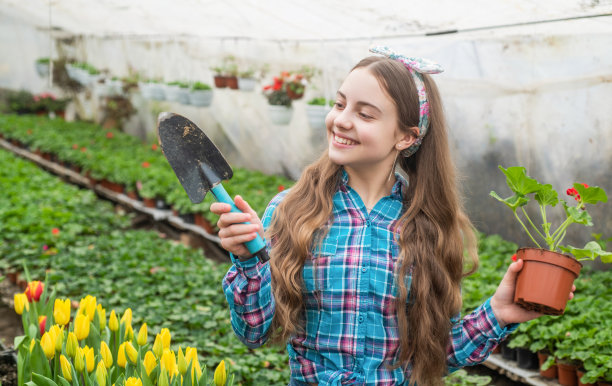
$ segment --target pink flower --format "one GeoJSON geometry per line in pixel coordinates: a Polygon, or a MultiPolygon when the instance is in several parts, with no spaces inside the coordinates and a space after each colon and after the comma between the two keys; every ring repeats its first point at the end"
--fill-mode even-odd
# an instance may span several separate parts
{"type": "Polygon", "coordinates": [[[43,245],[42,249],[44,250],[42,251],[46,251],[50,248],[46,245],[43,245]]]}

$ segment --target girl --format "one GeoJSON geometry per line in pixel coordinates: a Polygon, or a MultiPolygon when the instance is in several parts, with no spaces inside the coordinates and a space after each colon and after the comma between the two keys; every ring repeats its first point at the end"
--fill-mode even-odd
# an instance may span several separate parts
{"type": "Polygon", "coordinates": [[[446,373],[463,366],[480,363],[520,323],[540,315],[512,304],[516,276],[522,267],[522,260],[511,264],[495,294],[471,314],[459,319],[461,304],[461,280],[464,275],[464,250],[470,256],[471,274],[477,267],[476,240],[471,223],[464,213],[455,184],[455,174],[451,160],[440,96],[428,73],[441,72],[437,64],[394,54],[384,47],[373,50],[384,55],[365,58],[354,67],[338,90],[335,106],[326,119],[328,148],[318,161],[307,167],[294,187],[279,194],[270,202],[261,221],[240,195],[235,198],[235,204],[244,213],[230,213],[229,204],[214,203],[210,209],[220,216],[218,223],[222,247],[231,253],[233,264],[223,281],[235,333],[249,347],[259,347],[268,340],[287,343],[291,372],[290,385],[438,385],[446,373]],[[265,264],[250,256],[243,243],[256,237],[256,232],[265,237],[271,259],[265,264]]]}

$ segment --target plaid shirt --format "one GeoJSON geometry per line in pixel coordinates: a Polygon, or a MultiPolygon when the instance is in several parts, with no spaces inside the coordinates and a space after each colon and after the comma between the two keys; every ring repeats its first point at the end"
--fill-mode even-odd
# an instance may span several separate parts
{"type": "MultiPolygon", "coordinates": [[[[403,385],[409,377],[410,370],[399,368],[390,371],[385,365],[395,361],[399,345],[395,301],[397,288],[394,282],[394,265],[399,255],[399,247],[394,241],[392,226],[402,213],[401,188],[407,183],[399,175],[390,195],[381,199],[369,214],[360,197],[348,184],[348,176],[344,171],[342,183],[333,198],[333,219],[327,235],[303,267],[306,332],[292,337],[286,345],[290,361],[292,384],[303,382],[325,385],[403,385]]],[[[269,265],[260,263],[256,257],[242,262],[232,256],[234,264],[223,279],[223,286],[231,311],[231,321],[234,331],[243,343],[252,348],[265,344],[275,309],[269,265]]],[[[462,319],[454,318],[447,358],[449,371],[484,361],[499,342],[515,329],[517,325],[510,325],[502,329],[493,315],[489,300],[462,319]]],[[[262,220],[265,229],[269,226],[273,211],[285,195],[285,190],[271,201],[262,220]]],[[[411,279],[410,275],[405,281],[409,289],[411,279]]]]}

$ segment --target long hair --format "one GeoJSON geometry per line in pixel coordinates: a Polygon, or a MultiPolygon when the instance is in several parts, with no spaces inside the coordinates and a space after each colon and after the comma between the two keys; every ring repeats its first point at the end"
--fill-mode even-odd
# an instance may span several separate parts
{"type": "MultiPolygon", "coordinates": [[[[460,283],[463,276],[473,272],[477,268],[476,239],[472,225],[463,210],[456,185],[456,176],[450,153],[441,101],[436,85],[426,74],[424,80],[430,107],[429,130],[417,152],[408,158],[401,157],[398,165],[408,177],[409,184],[403,195],[403,213],[395,225],[396,239],[400,247],[400,257],[395,268],[396,281],[398,289],[396,302],[399,342],[399,349],[394,366],[411,367],[410,383],[433,385],[440,384],[446,371],[446,357],[450,340],[451,318],[459,312],[461,307],[460,283]],[[471,270],[464,273],[464,251],[471,259],[471,270]],[[404,278],[412,273],[412,288],[406,288],[404,278]]],[[[307,169],[276,210],[267,237],[273,239],[270,264],[276,309],[272,326],[274,333],[273,340],[284,342],[295,333],[303,331],[303,285],[302,270],[313,243],[313,235],[327,223],[332,213],[332,197],[339,183],[341,167],[332,163],[326,153],[307,169]]],[[[419,105],[416,87],[408,70],[400,62],[378,57],[368,57],[359,62],[353,69],[365,68],[373,74],[396,105],[398,113],[398,128],[404,132],[419,124],[419,105]]]]}

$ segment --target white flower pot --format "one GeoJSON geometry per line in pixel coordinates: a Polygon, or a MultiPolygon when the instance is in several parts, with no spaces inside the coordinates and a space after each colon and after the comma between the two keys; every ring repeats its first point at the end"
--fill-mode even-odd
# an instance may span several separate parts
{"type": "Polygon", "coordinates": [[[177,85],[166,85],[165,88],[165,92],[166,100],[176,102],[179,100],[180,87],[177,85]]]}
{"type": "Polygon", "coordinates": [[[106,82],[108,83],[112,90],[112,95],[122,95],[123,93],[123,82],[120,80],[111,80],[106,82]]]}
{"type": "Polygon", "coordinates": [[[255,88],[256,84],[256,80],[253,78],[238,78],[238,85],[240,90],[247,91],[253,91],[255,88]]]}
{"type": "Polygon", "coordinates": [[[210,106],[212,102],[213,94],[212,90],[193,90],[189,92],[189,100],[190,104],[195,106],[202,107],[206,107],[210,106]]]}
{"type": "Polygon", "coordinates": [[[270,120],[273,124],[284,125],[288,124],[291,120],[293,111],[292,107],[281,106],[273,105],[268,105],[268,109],[270,120]]]}
{"type": "Polygon", "coordinates": [[[164,85],[156,83],[149,83],[149,88],[151,97],[150,99],[161,101],[165,100],[165,89],[164,85]]]}
{"type": "Polygon", "coordinates": [[[325,129],[325,119],[327,115],[331,109],[327,106],[315,105],[306,105],[306,110],[307,118],[310,127],[314,130],[321,130],[325,129]]]}
{"type": "Polygon", "coordinates": [[[179,88],[177,101],[182,104],[189,105],[190,103],[190,90],[187,88],[179,88]]]}
{"type": "Polygon", "coordinates": [[[35,62],[36,71],[40,77],[47,77],[49,74],[49,67],[50,67],[49,63],[37,62],[35,62]]]}

